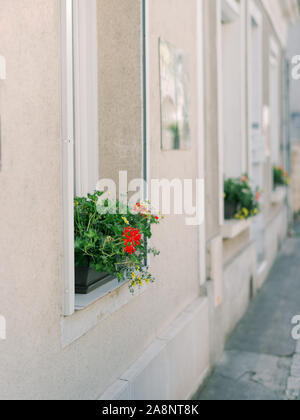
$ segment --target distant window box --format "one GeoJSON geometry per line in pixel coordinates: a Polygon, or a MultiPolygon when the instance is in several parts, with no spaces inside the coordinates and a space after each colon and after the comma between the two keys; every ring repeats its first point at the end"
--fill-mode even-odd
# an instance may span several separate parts
{"type": "Polygon", "coordinates": [[[290,180],[289,173],[285,170],[283,166],[278,166],[280,167],[274,166],[273,169],[273,181],[274,189],[278,187],[286,186],[290,185],[290,180]]]}
{"type": "Polygon", "coordinates": [[[127,281],[131,293],[134,293],[135,288],[139,288],[146,284],[155,281],[145,264],[148,254],[158,255],[160,253],[154,248],[149,248],[146,241],[152,237],[151,227],[160,223],[162,217],[153,213],[149,203],[137,203],[133,208],[129,208],[127,203],[114,200],[107,199],[102,192],[96,192],[85,197],[76,197],[74,201],[75,255],[75,294],[89,294],[100,288],[106,291],[108,283],[116,279],[120,284],[127,281]]]}
{"type": "Polygon", "coordinates": [[[261,197],[261,193],[257,187],[254,191],[251,185],[248,177],[246,174],[242,176],[237,178],[229,178],[225,180],[224,185],[224,214],[225,220],[229,220],[233,219],[241,221],[246,220],[259,214],[260,210],[260,206],[259,202],[261,197]]]}

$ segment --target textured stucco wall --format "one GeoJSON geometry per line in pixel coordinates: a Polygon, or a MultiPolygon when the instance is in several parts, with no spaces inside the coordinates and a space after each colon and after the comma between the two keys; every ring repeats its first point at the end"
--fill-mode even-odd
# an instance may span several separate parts
{"type": "MultiPolygon", "coordinates": [[[[0,84],[1,99],[3,167],[0,177],[0,217],[1,225],[0,248],[0,278],[1,282],[0,311],[7,319],[7,341],[0,341],[0,398],[43,399],[94,399],[101,395],[143,352],[151,343],[199,294],[197,257],[198,253],[198,228],[186,228],[182,217],[168,218],[155,232],[153,243],[161,249],[161,256],[153,262],[153,271],[158,281],[141,296],[130,299],[128,304],[103,321],[67,348],[62,349],[61,323],[62,283],[61,275],[62,231],[60,109],[59,6],[59,0],[3,0],[1,4],[0,25],[0,53],[7,58],[8,79],[0,84]]],[[[151,176],[156,177],[195,177],[197,172],[196,63],[196,1],[172,0],[163,2],[152,0],[150,6],[151,44],[150,84],[151,88],[151,176]],[[191,152],[163,153],[160,149],[159,126],[158,39],[160,35],[187,51],[191,58],[192,128],[193,148],[191,152]]],[[[106,108],[110,103],[113,111],[107,118],[107,125],[116,126],[111,132],[113,156],[119,152],[116,136],[120,133],[126,150],[130,149],[130,138],[136,143],[142,130],[139,104],[139,87],[129,94],[124,88],[124,71],[128,79],[128,85],[136,85],[139,59],[137,35],[140,27],[140,2],[106,2],[108,23],[114,25],[117,18],[120,34],[112,34],[110,57],[103,55],[101,60],[107,60],[115,85],[106,85],[107,93],[112,89],[111,99],[107,99],[106,108]],[[117,74],[114,59],[122,61],[126,69],[117,74]],[[115,54],[119,39],[127,52],[115,54]],[[119,7],[123,8],[126,24],[121,20],[119,7]],[[134,18],[131,23],[128,14],[127,5],[134,18]],[[115,6],[116,16],[107,11],[115,6]],[[119,86],[122,92],[116,96],[119,86]],[[125,55],[129,62],[124,64],[125,55]]],[[[102,127],[102,138],[108,143],[110,129],[102,127]]],[[[109,161],[102,161],[102,171],[110,175],[109,161]]],[[[104,109],[100,107],[100,119],[105,118],[104,109]]],[[[140,171],[137,165],[131,172],[140,171]]],[[[104,24],[102,15],[98,20],[104,24]]]]}
{"type": "MultiPolygon", "coordinates": [[[[150,0],[149,5],[149,29],[150,33],[149,48],[149,57],[150,93],[149,97],[150,135],[147,141],[151,144],[150,153],[150,175],[152,179],[195,179],[197,175],[198,148],[197,123],[197,38],[196,23],[197,15],[196,0],[191,0],[188,4],[183,0],[150,0]],[[191,136],[192,148],[188,151],[161,151],[159,69],[159,37],[169,42],[180,49],[185,50],[189,57],[191,99],[191,136]]],[[[152,260],[153,270],[159,280],[156,285],[156,297],[152,297],[154,304],[159,298],[164,322],[169,322],[175,312],[179,313],[199,294],[199,284],[198,261],[199,256],[198,237],[198,227],[187,227],[183,216],[168,216],[160,227],[156,228],[152,243],[161,249],[161,255],[156,259],[152,260]]],[[[204,168],[200,168],[200,174],[204,172],[204,168]]]]}
{"type": "Polygon", "coordinates": [[[60,279],[61,256],[61,158],[60,123],[60,83],[59,79],[58,0],[3,0],[1,4],[0,23],[0,50],[7,60],[7,80],[1,83],[2,153],[2,170],[0,174],[0,222],[1,226],[0,245],[0,311],[7,319],[7,340],[0,343],[0,372],[0,398],[38,396],[54,385],[54,370],[46,369],[59,350],[59,325],[61,310],[61,295],[62,285],[60,279]]]}

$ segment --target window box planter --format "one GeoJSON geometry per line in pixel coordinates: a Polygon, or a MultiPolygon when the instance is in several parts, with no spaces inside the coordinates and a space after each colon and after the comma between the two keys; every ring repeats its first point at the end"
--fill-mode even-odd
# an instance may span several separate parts
{"type": "Polygon", "coordinates": [[[287,194],[287,191],[285,186],[280,186],[275,188],[272,193],[271,200],[273,205],[278,205],[284,202],[285,199],[287,194]]]}
{"type": "Polygon", "coordinates": [[[130,292],[134,293],[135,288],[154,281],[154,279],[145,263],[148,254],[159,255],[159,250],[147,247],[147,240],[152,237],[151,226],[159,224],[162,218],[153,213],[149,203],[138,203],[132,208],[121,202],[102,198],[103,193],[97,191],[93,194],[89,194],[85,197],[75,197],[74,204],[74,219],[75,241],[74,245],[75,257],[75,290],[77,294],[88,294],[99,288],[107,288],[107,283],[116,279],[121,283],[127,278],[130,292]]]}
{"type": "Polygon", "coordinates": [[[225,201],[225,219],[228,220],[234,219],[235,216],[237,212],[238,207],[237,203],[236,203],[225,201]]]}
{"type": "Polygon", "coordinates": [[[75,294],[88,294],[91,292],[113,280],[114,277],[105,272],[99,273],[92,269],[88,267],[75,267],[75,294]]]}
{"type": "Polygon", "coordinates": [[[225,220],[244,221],[248,219],[257,215],[260,211],[260,207],[259,202],[261,194],[257,186],[255,192],[251,187],[247,174],[238,178],[229,178],[224,181],[224,216],[225,220]]]}

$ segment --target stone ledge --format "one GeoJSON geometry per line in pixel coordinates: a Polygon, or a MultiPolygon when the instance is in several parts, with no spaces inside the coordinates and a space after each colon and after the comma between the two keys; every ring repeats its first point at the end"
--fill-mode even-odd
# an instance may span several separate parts
{"type": "Polygon", "coordinates": [[[243,232],[251,227],[251,223],[252,223],[251,219],[247,219],[249,220],[231,220],[225,221],[223,226],[222,227],[222,233],[223,239],[232,239],[238,236],[243,232]]]}
{"type": "Polygon", "coordinates": [[[286,187],[277,187],[272,193],[271,197],[271,201],[273,205],[277,205],[281,204],[285,200],[287,193],[286,187]]]}

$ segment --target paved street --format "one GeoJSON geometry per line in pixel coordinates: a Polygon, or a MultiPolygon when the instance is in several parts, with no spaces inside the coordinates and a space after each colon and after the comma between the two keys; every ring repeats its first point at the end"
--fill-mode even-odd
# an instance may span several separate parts
{"type": "Polygon", "coordinates": [[[296,315],[300,314],[300,225],[296,225],[296,236],[287,240],[276,262],[264,287],[252,303],[247,313],[238,326],[227,344],[225,351],[220,362],[200,393],[199,400],[294,400],[299,399],[300,391],[300,342],[294,341],[291,337],[291,319],[296,315]]]}

